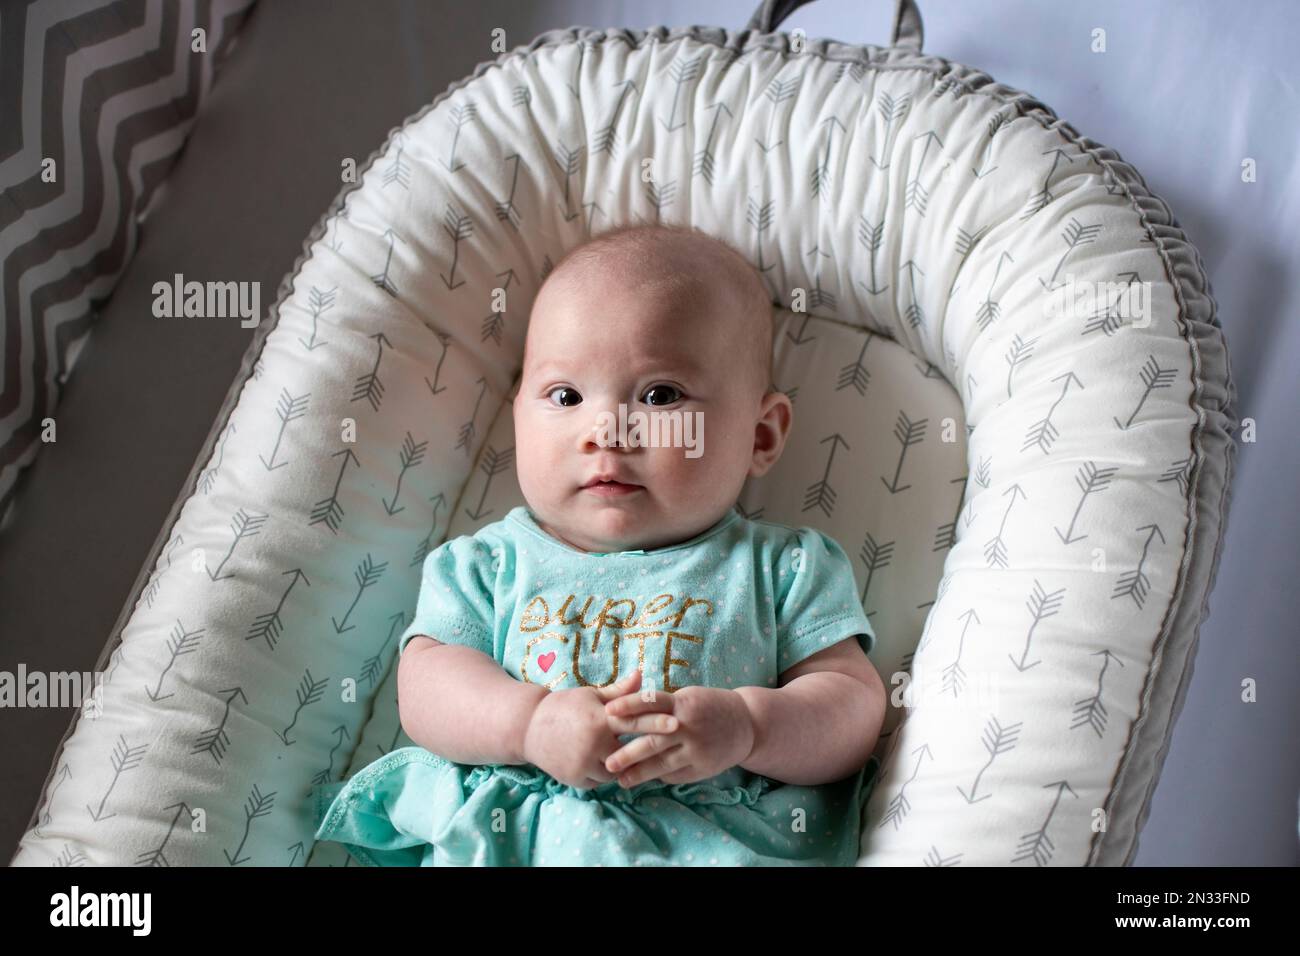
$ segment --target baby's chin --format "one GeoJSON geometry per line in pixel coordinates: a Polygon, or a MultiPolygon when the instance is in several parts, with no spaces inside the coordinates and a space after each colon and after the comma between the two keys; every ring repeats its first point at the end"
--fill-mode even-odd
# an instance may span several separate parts
{"type": "Polygon", "coordinates": [[[692,518],[678,512],[669,517],[642,503],[634,505],[628,500],[615,505],[607,502],[580,502],[556,516],[549,524],[566,541],[589,552],[610,553],[666,547],[692,537],[703,529],[697,526],[708,522],[706,517],[692,518]]]}
{"type": "Polygon", "coordinates": [[[608,501],[599,499],[585,492],[580,495],[581,499],[556,518],[561,531],[568,539],[582,542],[585,550],[605,552],[641,549],[657,531],[662,531],[663,519],[644,501],[645,491],[608,501]]]}

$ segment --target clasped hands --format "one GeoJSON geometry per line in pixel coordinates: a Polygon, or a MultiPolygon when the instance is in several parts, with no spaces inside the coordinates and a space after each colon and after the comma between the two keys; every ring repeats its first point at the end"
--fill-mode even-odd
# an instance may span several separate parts
{"type": "Polygon", "coordinates": [[[536,706],[525,732],[523,759],[548,773],[558,781],[579,789],[591,789],[616,778],[627,789],[654,778],[668,784],[695,782],[712,777],[745,761],[753,751],[755,733],[752,716],[743,697],[734,690],[691,685],[672,692],[657,690],[647,696],[640,693],[641,675],[640,669],[605,687],[586,686],[551,692],[536,706]],[[624,745],[617,739],[620,734],[641,734],[624,745]]]}

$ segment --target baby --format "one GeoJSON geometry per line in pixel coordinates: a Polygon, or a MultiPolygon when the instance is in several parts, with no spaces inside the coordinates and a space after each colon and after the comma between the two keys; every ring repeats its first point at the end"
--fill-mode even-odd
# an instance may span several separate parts
{"type": "Polygon", "coordinates": [[[879,765],[872,753],[885,715],[884,685],[867,656],[876,639],[859,601],[850,563],[837,542],[818,531],[745,518],[735,506],[747,477],[765,474],[781,456],[793,417],[789,398],[772,387],[771,303],[761,279],[741,254],[721,241],[686,227],[650,226],[611,229],[563,257],[540,288],[530,317],[523,369],[513,406],[519,486],[527,503],[474,534],[448,540],[427,557],[415,618],[400,640],[398,682],[400,723],[416,746],[395,750],[343,782],[318,787],[318,838],[340,841],[362,862],[376,865],[545,864],[852,864],[858,855],[860,817],[879,765]]]}

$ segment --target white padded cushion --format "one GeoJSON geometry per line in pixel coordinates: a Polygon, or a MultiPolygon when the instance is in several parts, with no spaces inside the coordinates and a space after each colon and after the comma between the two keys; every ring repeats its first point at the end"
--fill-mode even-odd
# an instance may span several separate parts
{"type": "Polygon", "coordinates": [[[895,695],[879,750],[885,764],[863,828],[863,864],[1072,864],[1127,861],[1163,756],[1211,580],[1231,459],[1231,381],[1204,274],[1167,210],[1116,155],[1082,138],[1035,101],[962,66],[912,52],[818,41],[793,54],[785,36],[662,27],[648,31],[554,31],[482,68],[396,132],[313,235],[218,422],[111,656],[103,717],[81,721],[53,766],[35,831],[25,837],[16,862],[282,864],[343,862],[337,845],[313,849],[308,789],[404,744],[394,708],[394,647],[414,605],[422,556],[447,536],[469,532],[519,503],[508,405],[533,295],[553,262],[592,232],[627,221],[690,222],[745,249],[779,303],[777,384],[795,396],[796,429],[781,464],[741,496],[746,513],[832,533],[851,557],[880,642],[871,657],[895,695]],[[1150,324],[1096,315],[1047,316],[1048,291],[1068,279],[1151,282],[1150,324]],[[193,833],[184,810],[205,810],[206,833],[193,833]],[[493,288],[506,289],[506,312],[492,312],[493,288]]]}

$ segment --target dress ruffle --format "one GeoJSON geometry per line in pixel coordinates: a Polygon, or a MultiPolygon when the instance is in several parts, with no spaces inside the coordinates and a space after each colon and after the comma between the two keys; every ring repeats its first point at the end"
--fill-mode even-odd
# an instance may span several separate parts
{"type": "Polygon", "coordinates": [[[379,866],[488,865],[718,865],[811,864],[852,865],[857,856],[860,820],[879,763],[874,757],[863,771],[836,783],[811,788],[783,784],[737,767],[708,780],[675,785],[651,780],[625,790],[616,780],[586,791],[566,785],[532,765],[461,765],[414,746],[395,750],[358,771],[350,780],[319,785],[312,790],[318,839],[341,842],[363,864],[379,866]],[[803,830],[791,822],[803,818],[803,830]]]}
{"type": "Polygon", "coordinates": [[[562,783],[532,765],[485,765],[474,767],[466,776],[466,789],[475,790],[489,779],[502,779],[548,797],[563,796],[580,800],[634,804],[654,796],[666,796],[688,805],[705,804],[756,806],[762,795],[770,789],[771,781],[764,777],[751,774],[749,782],[730,785],[723,783],[728,777],[739,780],[745,777],[744,773],[726,774],[708,780],[679,784],[668,784],[654,780],[646,781],[631,788],[623,788],[615,780],[593,789],[583,790],[562,783]]]}

